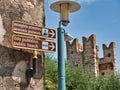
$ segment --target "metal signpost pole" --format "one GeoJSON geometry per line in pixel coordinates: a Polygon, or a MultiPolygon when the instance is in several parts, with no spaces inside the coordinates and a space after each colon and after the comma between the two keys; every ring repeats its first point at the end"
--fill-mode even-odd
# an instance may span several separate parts
{"type": "Polygon", "coordinates": [[[37,56],[37,52],[38,51],[34,50],[33,55],[33,59],[32,64],[33,62],[32,66],[33,64],[32,68],[33,66],[33,72],[35,75],[36,71],[36,64],[38,57],[37,56]]]}
{"type": "MultiPolygon", "coordinates": [[[[64,53],[64,33],[65,31],[61,26],[60,24],[58,30],[57,28],[58,40],[58,72],[59,86],[59,90],[66,90],[65,87],[65,66],[64,53]]],[[[61,22],[60,23],[61,25],[61,22]]]]}

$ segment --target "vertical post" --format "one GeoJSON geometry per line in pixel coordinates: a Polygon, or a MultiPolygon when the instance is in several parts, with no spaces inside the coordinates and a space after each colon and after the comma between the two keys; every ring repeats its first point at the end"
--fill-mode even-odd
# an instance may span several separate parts
{"type": "Polygon", "coordinates": [[[59,82],[58,83],[59,85],[58,90],[66,90],[65,85],[65,66],[64,53],[64,34],[65,30],[61,27],[61,24],[57,30],[58,34],[58,76],[59,82]]]}
{"type": "Polygon", "coordinates": [[[33,54],[33,63],[32,61],[33,65],[33,72],[35,75],[36,71],[36,67],[37,57],[38,59],[37,55],[37,51],[35,50],[33,54]]]}

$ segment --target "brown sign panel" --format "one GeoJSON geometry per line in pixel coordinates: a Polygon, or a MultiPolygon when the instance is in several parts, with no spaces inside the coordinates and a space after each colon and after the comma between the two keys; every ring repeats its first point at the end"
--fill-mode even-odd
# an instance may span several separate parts
{"type": "Polygon", "coordinates": [[[32,25],[18,21],[13,21],[12,26],[12,31],[15,33],[27,35],[36,36],[42,38],[52,39],[56,39],[56,31],[53,29],[40,27],[35,25],[32,25]]]}
{"type": "Polygon", "coordinates": [[[55,52],[56,50],[56,43],[54,42],[44,41],[31,38],[30,38],[19,36],[15,35],[17,36],[13,36],[12,39],[12,47],[16,48],[20,48],[34,50],[42,51],[51,52],[55,52]]]}

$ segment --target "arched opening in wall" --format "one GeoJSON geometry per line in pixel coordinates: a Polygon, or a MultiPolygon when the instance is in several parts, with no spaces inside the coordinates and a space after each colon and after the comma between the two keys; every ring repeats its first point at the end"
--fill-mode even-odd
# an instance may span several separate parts
{"type": "Polygon", "coordinates": [[[111,70],[115,69],[114,68],[113,63],[109,63],[108,68],[111,70]]]}
{"type": "Polygon", "coordinates": [[[113,70],[113,67],[109,68],[112,70],[113,70]]]}
{"type": "Polygon", "coordinates": [[[107,57],[111,57],[111,53],[108,53],[107,57]]]}
{"type": "Polygon", "coordinates": [[[71,54],[73,54],[73,51],[71,51],[71,54]]]}
{"type": "Polygon", "coordinates": [[[104,74],[106,73],[102,72],[102,76],[106,75],[104,74]]]}
{"type": "Polygon", "coordinates": [[[78,63],[74,65],[77,67],[80,65],[78,63]]]}

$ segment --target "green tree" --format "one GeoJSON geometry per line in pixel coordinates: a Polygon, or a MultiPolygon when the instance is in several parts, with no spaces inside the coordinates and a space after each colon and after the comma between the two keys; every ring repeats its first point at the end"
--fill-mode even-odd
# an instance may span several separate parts
{"type": "MultiPolygon", "coordinates": [[[[66,62],[66,90],[120,90],[120,76],[118,75],[113,76],[109,77],[102,76],[98,77],[92,76],[86,73],[83,68],[79,67],[69,67],[66,62]]],[[[58,68],[57,61],[52,54],[46,54],[45,61],[45,84],[46,90],[58,90],[58,68]]]]}
{"type": "Polygon", "coordinates": [[[90,75],[87,75],[81,67],[70,67],[72,68],[68,68],[66,71],[66,82],[67,90],[87,90],[87,86],[90,79],[90,75]]]}
{"type": "Polygon", "coordinates": [[[58,72],[57,67],[57,65],[56,60],[53,55],[54,54],[46,54],[45,57],[45,86],[46,90],[57,90],[58,85],[57,84],[58,78],[57,80],[58,75],[57,70],[58,72]]]}

